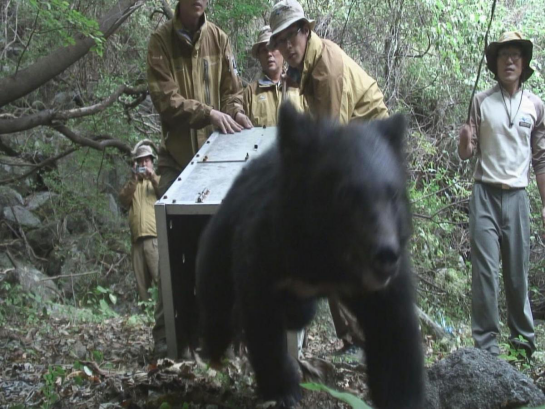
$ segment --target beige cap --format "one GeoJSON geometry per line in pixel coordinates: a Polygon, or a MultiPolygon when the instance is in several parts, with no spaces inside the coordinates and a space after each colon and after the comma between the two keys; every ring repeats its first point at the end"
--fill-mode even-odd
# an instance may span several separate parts
{"type": "Polygon", "coordinates": [[[257,40],[253,45],[251,51],[252,57],[257,58],[258,49],[261,44],[267,44],[272,34],[269,24],[265,26],[260,29],[257,40]]]}
{"type": "MultiPolygon", "coordinates": [[[[300,20],[303,20],[309,24],[311,31],[315,25],[315,21],[307,18],[301,5],[295,0],[281,0],[275,4],[271,12],[270,18],[271,36],[275,36],[276,35],[290,26],[294,23],[300,20]]],[[[269,40],[268,47],[272,48],[271,40],[269,40]]]]}
{"type": "Polygon", "coordinates": [[[522,71],[521,77],[521,81],[524,82],[532,75],[534,71],[529,64],[532,58],[533,50],[533,45],[531,41],[523,38],[520,32],[513,31],[511,32],[505,32],[502,34],[497,42],[493,42],[489,44],[486,50],[486,59],[489,70],[497,76],[497,60],[499,48],[504,46],[513,45],[518,45],[523,49],[525,66],[522,71]]]}
{"type": "Polygon", "coordinates": [[[136,146],[134,152],[133,150],[134,155],[134,159],[136,160],[140,158],[151,156],[152,158],[156,158],[156,157],[150,145],[143,145],[136,146]]]}

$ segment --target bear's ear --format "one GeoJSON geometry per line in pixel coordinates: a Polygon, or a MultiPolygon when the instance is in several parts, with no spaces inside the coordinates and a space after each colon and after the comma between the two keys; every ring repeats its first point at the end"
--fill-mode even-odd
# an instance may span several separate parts
{"type": "Polygon", "coordinates": [[[407,122],[403,114],[396,114],[391,117],[387,119],[383,120],[376,121],[379,131],[383,137],[387,140],[393,149],[396,153],[401,155],[403,154],[404,140],[406,132],[407,122]]]}
{"type": "Polygon", "coordinates": [[[290,156],[299,152],[303,152],[307,148],[311,141],[313,132],[312,127],[312,123],[309,116],[298,112],[296,108],[288,101],[282,104],[279,113],[278,130],[277,137],[281,154],[290,156]]]}

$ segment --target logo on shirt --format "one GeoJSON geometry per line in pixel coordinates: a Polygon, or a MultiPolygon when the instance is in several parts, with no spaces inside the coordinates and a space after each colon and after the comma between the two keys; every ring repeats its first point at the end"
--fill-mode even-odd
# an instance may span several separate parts
{"type": "Polygon", "coordinates": [[[265,95],[260,95],[258,98],[258,100],[262,101],[260,100],[266,100],[266,96],[265,95]]]}
{"type": "Polygon", "coordinates": [[[530,118],[526,116],[522,116],[519,122],[519,125],[520,127],[531,128],[532,125],[531,120],[530,118]]]}

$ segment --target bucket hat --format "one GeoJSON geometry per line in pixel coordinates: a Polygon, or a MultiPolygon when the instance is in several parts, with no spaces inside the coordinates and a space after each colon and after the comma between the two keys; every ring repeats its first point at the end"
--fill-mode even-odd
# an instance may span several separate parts
{"type": "MultiPolygon", "coordinates": [[[[270,17],[271,37],[276,35],[298,21],[303,20],[309,24],[311,31],[315,25],[315,21],[307,18],[301,5],[295,0],[281,0],[274,5],[270,17]]],[[[268,45],[269,49],[274,46],[274,45],[270,38],[268,45]]]]}
{"type": "Polygon", "coordinates": [[[263,26],[259,32],[257,40],[253,45],[251,51],[252,57],[257,58],[258,49],[261,44],[267,44],[272,34],[269,24],[265,26],[263,26]]]}
{"type": "Polygon", "coordinates": [[[133,151],[133,156],[134,160],[150,156],[155,159],[157,157],[156,156],[153,151],[151,146],[143,143],[144,141],[138,143],[135,147],[133,151]]]}
{"type": "Polygon", "coordinates": [[[493,42],[489,44],[486,50],[486,57],[488,69],[497,76],[497,58],[499,49],[507,45],[517,45],[522,48],[524,56],[524,63],[525,65],[522,70],[521,77],[521,81],[524,82],[529,78],[530,78],[534,71],[529,64],[532,58],[533,46],[531,41],[523,38],[520,32],[516,31],[511,31],[502,33],[497,42],[493,42]]]}

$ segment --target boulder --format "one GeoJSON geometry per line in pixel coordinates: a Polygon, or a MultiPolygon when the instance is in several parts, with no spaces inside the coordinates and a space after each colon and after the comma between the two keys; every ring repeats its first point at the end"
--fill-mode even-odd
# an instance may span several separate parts
{"type": "Polygon", "coordinates": [[[494,409],[532,407],[545,404],[545,396],[529,377],[521,373],[505,361],[485,351],[474,348],[465,348],[454,352],[446,358],[434,364],[428,372],[429,384],[428,384],[426,408],[435,409],[494,409]]]}
{"type": "Polygon", "coordinates": [[[27,232],[26,236],[29,243],[32,248],[37,256],[43,257],[47,257],[50,252],[58,241],[58,224],[55,222],[51,222],[44,226],[41,226],[33,230],[27,232]]]}
{"type": "Polygon", "coordinates": [[[53,198],[57,197],[58,195],[54,193],[46,191],[47,192],[37,192],[25,198],[26,208],[31,211],[37,210],[41,208],[53,198]]]}
{"type": "Polygon", "coordinates": [[[0,186],[0,214],[3,214],[4,207],[14,206],[19,205],[23,205],[23,198],[18,192],[11,188],[7,186],[0,186]]]}
{"type": "Polygon", "coordinates": [[[92,227],[88,219],[90,218],[82,213],[73,213],[66,216],[66,228],[70,234],[76,235],[78,234],[85,233],[90,231],[92,227]]]}
{"type": "Polygon", "coordinates": [[[56,298],[60,296],[60,292],[55,283],[51,280],[44,280],[48,277],[35,268],[27,266],[19,266],[18,268],[8,271],[7,277],[5,279],[14,284],[20,284],[23,290],[23,291],[30,292],[38,296],[45,301],[55,300],[56,298]]]}
{"type": "Polygon", "coordinates": [[[0,270],[2,270],[14,268],[14,266],[12,262],[8,256],[6,252],[2,251],[0,253],[0,270]]]}
{"type": "MultiPolygon", "coordinates": [[[[0,155],[0,180],[8,180],[26,173],[34,168],[35,166],[19,158],[2,155],[0,155]]],[[[31,175],[20,180],[14,181],[12,184],[13,188],[23,195],[30,193],[32,186],[36,181],[36,173],[31,175]]]]}
{"type": "Polygon", "coordinates": [[[6,207],[3,210],[3,215],[4,219],[14,223],[18,224],[23,227],[30,228],[34,228],[38,227],[41,223],[40,219],[30,211],[22,206],[16,205],[18,206],[6,207]]]}

